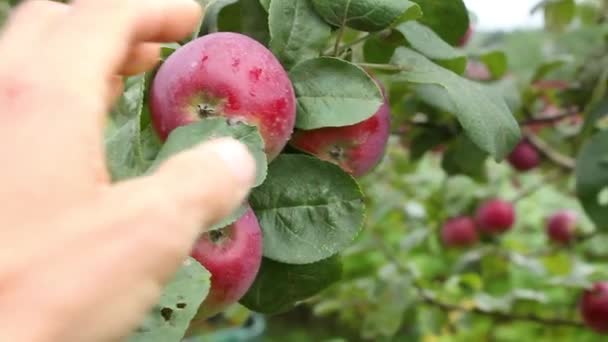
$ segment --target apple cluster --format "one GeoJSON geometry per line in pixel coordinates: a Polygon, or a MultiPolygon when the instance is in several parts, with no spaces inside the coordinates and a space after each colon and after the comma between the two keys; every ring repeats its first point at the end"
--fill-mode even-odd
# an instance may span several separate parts
{"type": "MultiPolygon", "coordinates": [[[[483,203],[477,210],[475,217],[467,216],[460,216],[447,220],[442,227],[441,236],[444,243],[447,247],[469,247],[476,244],[479,240],[479,235],[498,235],[503,234],[511,230],[515,222],[516,214],[513,204],[507,201],[499,199],[492,199],[483,203]]],[[[560,245],[569,245],[576,239],[576,233],[577,215],[573,211],[567,210],[559,210],[548,218],[546,224],[546,232],[549,239],[553,242],[560,245]]]]}
{"type": "MultiPolygon", "coordinates": [[[[298,150],[336,164],[355,177],[360,177],[370,172],[382,160],[390,132],[390,109],[385,95],[385,101],[370,118],[354,125],[342,127],[328,127],[305,131],[294,131],[296,119],[296,102],[295,91],[286,71],[271,51],[253,39],[239,33],[219,32],[196,39],[176,50],[160,67],[153,80],[150,95],[150,107],[153,126],[161,140],[166,140],[174,129],[211,117],[224,117],[229,124],[240,122],[257,127],[262,137],[267,158],[269,162],[278,156],[288,144],[298,150]]],[[[211,273],[211,288],[194,321],[202,321],[222,311],[242,298],[254,281],[261,265],[263,246],[262,232],[254,211],[248,208],[246,214],[228,227],[203,234],[192,251],[192,256],[211,273]]]]}

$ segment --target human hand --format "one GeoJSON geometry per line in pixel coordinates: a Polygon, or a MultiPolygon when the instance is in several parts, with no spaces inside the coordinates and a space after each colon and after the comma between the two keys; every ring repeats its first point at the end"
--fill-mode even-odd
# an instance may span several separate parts
{"type": "Polygon", "coordinates": [[[244,198],[253,182],[254,164],[245,147],[232,140],[217,140],[181,154],[168,161],[153,175],[111,186],[105,163],[103,140],[104,121],[111,104],[121,91],[121,75],[135,74],[152,68],[159,59],[160,42],[177,40],[192,32],[200,18],[201,8],[191,0],[77,0],[71,5],[40,0],[26,2],[14,12],[0,40],[0,179],[0,239],[4,244],[0,252],[0,341],[106,341],[128,336],[158,298],[162,288],[187,255],[200,231],[233,210],[244,198]]]}

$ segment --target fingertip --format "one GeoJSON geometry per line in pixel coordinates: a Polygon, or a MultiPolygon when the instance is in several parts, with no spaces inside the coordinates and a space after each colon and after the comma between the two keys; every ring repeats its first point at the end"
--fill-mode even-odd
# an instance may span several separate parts
{"type": "Polygon", "coordinates": [[[243,143],[231,138],[220,138],[198,147],[196,151],[202,155],[206,155],[211,150],[225,163],[225,167],[240,184],[248,188],[252,186],[255,178],[256,169],[255,162],[248,148],[243,143]]]}

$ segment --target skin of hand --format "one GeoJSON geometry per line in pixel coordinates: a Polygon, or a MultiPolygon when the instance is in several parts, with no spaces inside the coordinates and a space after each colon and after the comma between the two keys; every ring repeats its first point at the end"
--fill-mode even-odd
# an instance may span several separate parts
{"type": "Polygon", "coordinates": [[[155,174],[111,185],[105,163],[103,133],[107,113],[122,89],[122,76],[135,74],[153,68],[159,59],[160,42],[181,40],[194,30],[202,15],[201,7],[191,0],[77,0],[68,5],[43,0],[25,1],[14,11],[0,38],[0,240],[4,244],[0,251],[0,341],[29,342],[63,341],[117,341],[129,336],[158,299],[163,287],[188,255],[196,238],[205,228],[230,212],[244,200],[252,185],[255,171],[254,161],[242,144],[230,139],[215,140],[180,154],[166,162],[155,174]]]}

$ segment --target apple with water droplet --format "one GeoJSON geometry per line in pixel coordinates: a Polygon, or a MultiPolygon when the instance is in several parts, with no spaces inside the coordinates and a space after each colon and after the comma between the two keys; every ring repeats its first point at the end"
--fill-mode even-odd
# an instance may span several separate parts
{"type": "Polygon", "coordinates": [[[153,124],[156,131],[163,141],[176,128],[210,116],[224,116],[231,122],[242,122],[257,126],[263,138],[267,155],[270,161],[281,152],[292,134],[295,123],[296,105],[295,92],[286,72],[274,55],[265,47],[253,39],[239,33],[220,32],[203,36],[190,42],[177,50],[162,64],[154,78],[150,94],[150,106],[153,124]]]}

